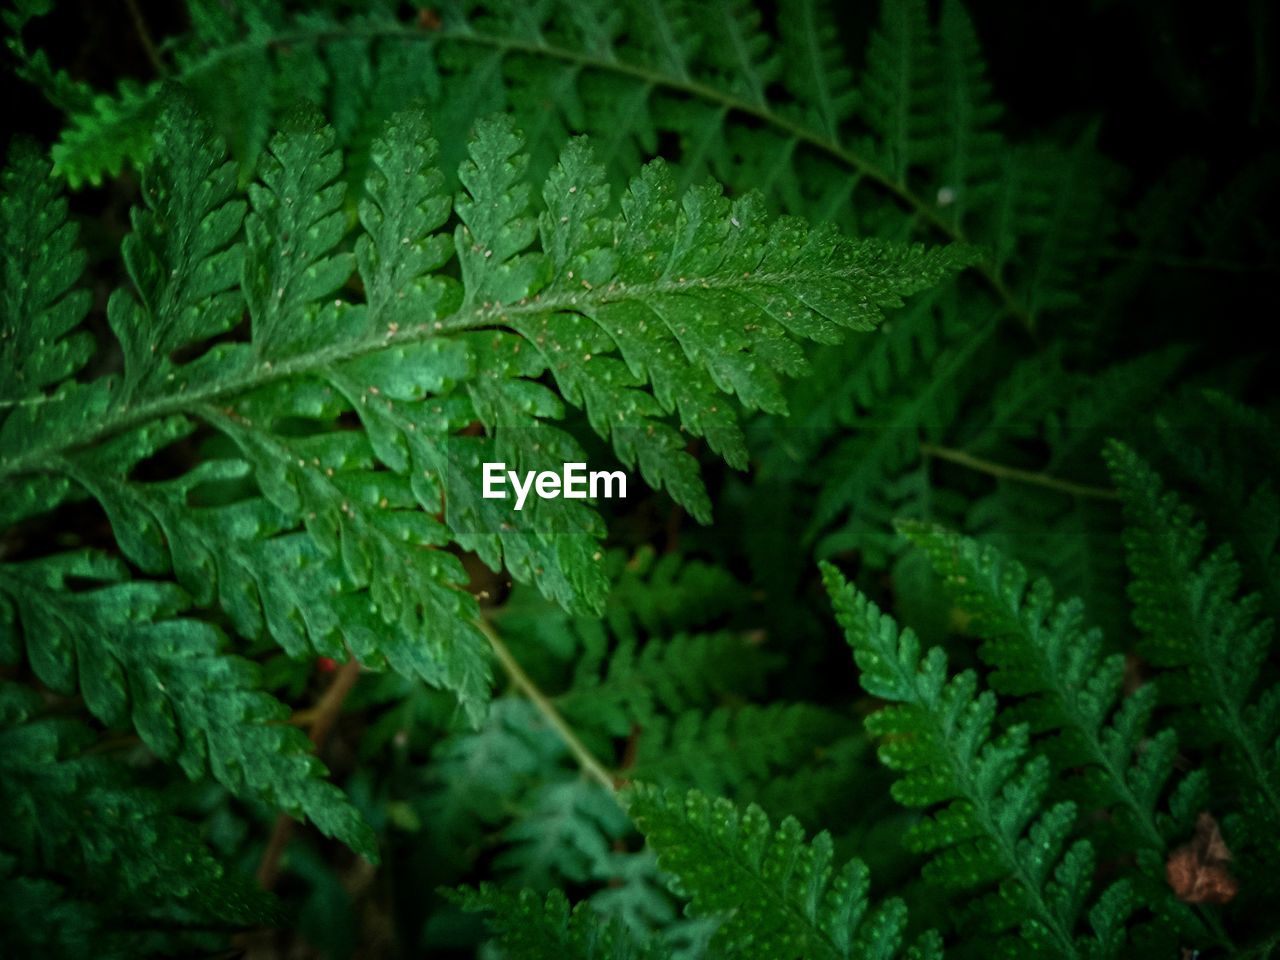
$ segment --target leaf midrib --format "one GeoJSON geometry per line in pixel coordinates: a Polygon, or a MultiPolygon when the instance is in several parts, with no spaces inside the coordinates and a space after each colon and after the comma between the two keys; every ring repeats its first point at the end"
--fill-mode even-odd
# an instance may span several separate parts
{"type": "MultiPolygon", "coordinates": [[[[52,442],[27,448],[21,456],[0,460],[0,480],[31,473],[61,473],[66,455],[158,418],[195,411],[200,406],[235,397],[290,378],[314,373],[380,351],[471,330],[500,327],[514,329],[511,318],[567,311],[576,312],[614,302],[647,301],[664,295],[684,294],[703,289],[724,289],[793,284],[797,278],[845,277],[849,271],[825,268],[712,277],[668,278],[642,283],[612,283],[587,290],[540,295],[512,304],[491,303],[459,310],[448,317],[376,336],[335,344],[280,360],[263,362],[242,376],[212,382],[195,389],[166,393],[134,406],[114,407],[80,431],[62,435],[52,442]]],[[[185,387],[184,381],[173,381],[178,388],[185,387]]],[[[62,402],[74,402],[75,392],[62,402]]],[[[92,381],[86,389],[102,381],[92,381]]]]}

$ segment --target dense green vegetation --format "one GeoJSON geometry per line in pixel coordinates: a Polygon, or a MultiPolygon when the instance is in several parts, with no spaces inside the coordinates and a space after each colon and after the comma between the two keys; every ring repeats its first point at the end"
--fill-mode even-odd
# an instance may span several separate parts
{"type": "MultiPolygon", "coordinates": [[[[12,88],[49,101],[13,126],[0,189],[0,756],[0,951],[7,957],[231,956],[573,958],[1267,957],[1279,951],[1280,755],[1280,511],[1276,368],[1258,333],[1276,313],[1275,159],[1265,4],[1227,15],[1203,39],[1252,37],[1246,76],[1189,83],[1155,53],[1127,49],[1105,90],[1133,70],[1168,79],[1162,95],[1214,137],[1178,139],[1154,120],[1136,148],[1124,97],[1109,111],[1065,110],[1000,88],[999,75],[1034,76],[1022,13],[906,0],[840,12],[818,1],[392,3],[366,0],[125,3],[105,22],[99,5],[20,0],[4,7],[12,88]],[[578,461],[631,476],[625,500],[530,499],[523,509],[481,496],[481,464],[499,461],[524,474],[578,461]]],[[[1127,6],[1132,35],[1168,40],[1197,27],[1157,4],[1127,6]]],[[[1097,3],[1082,31],[1121,14],[1097,3]]]]}

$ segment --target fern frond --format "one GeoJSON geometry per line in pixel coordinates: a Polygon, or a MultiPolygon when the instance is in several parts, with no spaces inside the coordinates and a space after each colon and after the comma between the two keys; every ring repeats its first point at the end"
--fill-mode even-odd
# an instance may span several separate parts
{"type": "Polygon", "coordinates": [[[625,562],[610,589],[610,599],[605,614],[611,632],[621,640],[639,641],[642,631],[649,636],[669,636],[678,632],[707,628],[720,618],[749,604],[749,591],[722,566],[691,558],[678,552],[657,553],[650,547],[643,547],[625,562]]]}
{"type": "Polygon", "coordinates": [[[581,903],[571,909],[567,898],[559,889],[543,896],[531,890],[510,891],[492,884],[483,884],[478,888],[464,888],[447,894],[467,911],[487,913],[489,927],[511,960],[669,960],[672,955],[659,941],[641,942],[620,923],[602,918],[589,904],[581,903]]]}
{"type": "MultiPolygon", "coordinates": [[[[561,412],[559,399],[534,379],[549,366],[572,398],[580,370],[624,364],[655,415],[673,413],[737,462],[743,453],[733,413],[722,393],[736,393],[748,406],[780,403],[776,375],[803,368],[793,337],[831,339],[843,328],[864,328],[905,295],[965,263],[968,253],[843,240],[788,219],[770,224],[753,196],[731,202],[703,187],[678,200],[669,172],[653,164],[634,182],[617,218],[601,220],[600,180],[583,145],[572,143],[548,182],[549,205],[540,227],[529,209],[517,135],[508,120],[481,124],[463,180],[456,243],[463,282],[436,274],[448,251],[434,150],[421,113],[406,114],[370,149],[373,166],[355,259],[335,249],[343,233],[333,140],[314,115],[300,112],[272,142],[262,185],[253,185],[244,243],[237,238],[245,205],[234,197],[234,171],[193,113],[176,103],[160,126],[160,153],[144,179],[147,202],[124,249],[135,293],[116,292],[107,311],[125,352],[124,377],[68,386],[54,400],[9,414],[2,470],[8,478],[69,475],[105,504],[128,557],[156,574],[168,567],[158,532],[165,529],[169,550],[194,543],[201,563],[173,562],[191,593],[208,597],[208,572],[230,570],[264,608],[260,617],[242,610],[236,626],[277,631],[286,649],[340,653],[339,635],[355,655],[455,691],[474,716],[487,696],[486,644],[470,623],[476,614],[457,559],[439,548],[455,540],[564,603],[598,605],[604,586],[595,512],[571,501],[540,501],[522,516],[479,498],[475,484],[445,481],[485,460],[503,460],[520,469],[582,459],[574,440],[545,421],[561,412]],[[195,528],[155,497],[187,497],[192,486],[155,490],[128,480],[129,470],[200,424],[228,438],[275,516],[243,500],[236,537],[195,528]],[[300,570],[295,583],[265,585],[263,550],[300,570]],[[360,270],[367,300],[329,299],[355,264],[360,270]],[[205,346],[235,325],[243,302],[250,316],[250,341],[205,346]],[[452,436],[475,418],[490,428],[488,437],[452,436]],[[333,429],[348,411],[359,417],[363,432],[333,429]],[[427,164],[418,177],[391,176],[402,165],[427,164]],[[99,412],[76,427],[62,424],[92,408],[99,412]]],[[[679,462],[659,432],[621,440],[614,425],[615,450],[632,464],[642,443],[663,463],[679,462]]]]}
{"type": "MultiPolygon", "coordinates": [[[[243,9],[189,0],[191,30],[168,45],[173,77],[218,123],[245,171],[252,169],[272,130],[298,97],[326,106],[345,145],[354,147],[356,181],[363,177],[365,146],[376,128],[407,101],[429,99],[451,173],[476,119],[505,108],[517,114],[539,173],[550,168],[570,134],[591,133],[612,183],[619,185],[664,137],[679,145],[676,182],[682,189],[713,174],[738,191],[759,187],[773,205],[809,218],[862,226],[899,240],[921,223],[951,239],[971,238],[997,249],[997,259],[978,267],[999,304],[1025,321],[1068,302],[1069,291],[1055,267],[1069,244],[1075,263],[1105,212],[1098,183],[1071,173],[1073,158],[1043,147],[1014,174],[992,166],[1000,151],[990,129],[998,112],[986,92],[981,54],[962,11],[951,3],[935,25],[922,3],[887,2],[858,88],[825,4],[806,0],[780,19],[777,40],[738,2],[716,3],[702,17],[668,1],[628,5],[560,0],[527,8],[503,3],[443,3],[432,9],[436,23],[426,30],[392,4],[295,8],[279,2],[243,9]],[[1000,184],[1066,176],[1077,193],[1046,216],[1044,206],[1054,195],[1035,187],[1011,200],[1000,184]]],[[[162,87],[154,84],[93,98],[84,90],[66,100],[71,132],[54,148],[60,169],[76,184],[151,154],[147,132],[158,116],[162,87]]],[[[41,87],[52,88],[45,70],[28,73],[41,87]]],[[[10,27],[19,46],[25,20],[10,27]]]]}
{"type": "Polygon", "coordinates": [[[135,290],[115,290],[108,304],[107,317],[124,353],[124,370],[118,403],[127,406],[170,391],[182,372],[184,389],[190,389],[187,376],[198,383],[206,366],[197,360],[188,365],[176,362],[176,353],[228,332],[238,321],[244,304],[238,289],[244,250],[237,241],[246,205],[233,197],[236,185],[233,165],[225,161],[220,144],[200,128],[196,115],[176,102],[163,115],[156,134],[159,161],[147,169],[141,189],[145,206],[133,209],[132,231],[123,242],[122,256],[135,290]]]}
{"type": "Polygon", "coordinates": [[[730,796],[740,803],[754,803],[776,817],[794,817],[808,826],[829,823],[853,802],[871,802],[875,790],[886,786],[876,779],[867,739],[857,731],[852,719],[808,703],[749,704],[691,709],[673,715],[659,714],[634,729],[634,760],[622,773],[629,780],[664,787],[696,788],[709,796],[730,796]]]}
{"type": "Polygon", "coordinates": [[[1127,628],[1127,606],[1123,592],[1123,564],[1119,517],[1099,452],[1104,439],[1125,429],[1128,412],[1158,404],[1184,363],[1185,350],[1176,346],[1150,352],[1085,374],[1065,366],[1059,351],[1017,368],[1001,386],[991,408],[965,423],[960,448],[1010,467],[1027,467],[1046,482],[1039,484],[998,478],[993,492],[972,502],[964,521],[966,529],[1024,563],[1034,574],[1046,576],[1062,594],[1081,597],[1092,621],[1114,637],[1127,628]],[[1092,488],[1095,496],[1083,496],[1076,485],[1092,488]],[[1027,447],[1036,449],[1035,458],[1028,458],[1027,447]]]}
{"type": "Polygon", "coordinates": [[[125,167],[151,155],[155,126],[164,111],[161,105],[162,87],[158,84],[143,85],[125,78],[112,95],[95,94],[86,106],[72,113],[60,139],[51,150],[54,168],[73,187],[101,185],[106,178],[119,175],[125,167]]]}
{"type": "Polygon", "coordinates": [[[1007,150],[998,181],[1001,187],[991,202],[989,242],[1001,272],[1012,274],[1019,302],[1024,302],[1033,317],[1045,312],[1070,308],[1081,303],[1081,291],[1090,280],[1099,262],[1099,245],[1111,230],[1111,220],[1106,203],[1107,184],[1117,176],[1115,169],[1095,150],[1094,131],[1086,131],[1069,150],[1045,144],[1034,144],[1007,150]]]}
{"type": "Polygon", "coordinates": [[[773,703],[766,706],[748,705],[718,708],[709,712],[688,711],[669,719],[660,715],[645,726],[638,738],[635,761],[626,774],[635,781],[664,785],[685,785],[711,796],[733,796],[757,800],[762,787],[790,773],[800,775],[806,766],[815,763],[822,752],[852,732],[851,722],[833,712],[805,703],[773,703]]]}
{"type": "Polygon", "coordinates": [[[972,22],[959,0],[947,0],[942,4],[938,28],[938,51],[941,62],[941,90],[949,102],[940,133],[942,147],[935,195],[941,216],[960,230],[964,227],[968,212],[988,205],[995,191],[1004,140],[994,128],[1003,110],[993,98],[980,45],[972,22]]]}
{"type": "Polygon", "coordinates": [[[1194,703],[1194,720],[1184,714],[1183,721],[1187,734],[1200,744],[1224,746],[1227,770],[1242,802],[1244,821],[1243,839],[1262,850],[1264,856],[1274,855],[1280,827],[1280,688],[1254,690],[1272,644],[1273,624],[1261,616],[1257,594],[1238,596],[1242,573],[1229,546],[1205,553],[1205,531],[1175,494],[1166,492],[1159,476],[1129,447],[1113,441],[1106,449],[1106,459],[1123,497],[1128,524],[1125,536],[1126,553],[1132,576],[1133,621],[1143,634],[1142,655],[1166,671],[1161,684],[1171,702],[1185,709],[1194,703]]]}
{"type": "Polygon", "coordinates": [[[941,958],[941,940],[929,933],[905,950],[906,908],[894,899],[873,907],[868,901],[869,873],[857,859],[836,867],[830,835],[822,833],[807,842],[798,820],[786,819],[775,829],[760,808],[751,805],[742,813],[727,800],[710,798],[700,793],[636,786],[627,791],[627,808],[658,855],[659,864],[676,878],[677,889],[691,897],[691,916],[725,915],[713,942],[736,956],[766,958],[801,956],[812,958],[941,958]]]}
{"type": "Polygon", "coordinates": [[[1196,505],[1205,513],[1213,529],[1230,540],[1245,574],[1248,588],[1259,591],[1268,617],[1280,616],[1280,497],[1271,478],[1280,463],[1280,431],[1268,416],[1216,391],[1197,392],[1156,423],[1162,443],[1182,476],[1203,492],[1196,505]]]}
{"type": "Polygon", "coordinates": [[[289,711],[259,687],[256,665],[223,652],[223,640],[211,625],[177,616],[187,606],[181,590],[172,584],[130,580],[122,562],[90,553],[66,553],[17,565],[0,565],[0,650],[15,651],[21,642],[14,628],[20,625],[32,671],[50,689],[69,695],[79,689],[90,712],[111,727],[130,719],[143,742],[160,757],[176,761],[192,780],[210,774],[236,794],[309,819],[325,834],[337,837],[370,859],[377,859],[373,835],[342,792],[324,780],[325,770],[301,730],[280,724],[289,711]],[[95,589],[69,590],[70,580],[96,584],[95,589]]]}
{"type": "MultiPolygon", "coordinates": [[[[249,189],[250,212],[245,224],[243,288],[256,355],[262,361],[276,361],[322,339],[340,337],[342,320],[351,321],[325,301],[349,279],[354,263],[351,254],[333,252],[346,231],[346,218],[342,208],[346,186],[337,181],[343,163],[332,132],[314,115],[301,110],[286,120],[264,154],[256,181],[249,189]]],[[[445,207],[437,203],[434,221],[414,223],[416,235],[428,238],[443,218],[445,207]]],[[[417,211],[409,187],[403,191],[407,216],[417,211]]],[[[416,140],[409,133],[395,130],[391,142],[416,140]]],[[[427,177],[429,154],[413,157],[427,177]]],[[[374,300],[370,314],[385,304],[374,300]]]]}
{"type": "Polygon", "coordinates": [[[227,873],[200,840],[195,825],[169,811],[160,796],[128,782],[124,770],[105,757],[82,753],[94,739],[89,729],[67,720],[36,718],[29,693],[6,683],[0,690],[0,815],[7,825],[0,851],[10,877],[30,877],[22,884],[27,894],[50,891],[42,878],[65,878],[71,896],[98,901],[104,925],[116,925],[122,917],[135,918],[138,929],[172,924],[198,926],[202,920],[247,925],[272,922],[276,910],[270,898],[257,889],[247,877],[227,873]]]}
{"type": "Polygon", "coordinates": [[[0,246],[4,259],[3,291],[0,303],[0,411],[16,404],[41,402],[41,392],[81,370],[92,352],[92,336],[79,328],[88,310],[88,291],[72,289],[84,268],[85,256],[76,246],[76,227],[67,220],[67,205],[32,143],[16,144],[0,185],[0,246]]]}
{"type": "Polygon", "coordinates": [[[521,885],[544,891],[567,885],[598,888],[588,899],[602,916],[622,918],[631,929],[667,929],[677,915],[651,854],[627,852],[622,846],[634,829],[612,793],[567,767],[570,756],[562,741],[530,702],[516,696],[497,698],[482,729],[457,731],[444,739],[434,750],[424,783],[430,788],[420,805],[424,820],[440,848],[464,864],[493,845],[492,867],[521,885]]]}
{"type": "Polygon", "coordinates": [[[941,94],[938,71],[940,62],[926,4],[921,0],[887,0],[881,6],[881,23],[869,41],[865,77],[864,111],[869,125],[879,136],[882,164],[896,182],[905,186],[909,169],[931,159],[937,152],[940,130],[932,128],[935,117],[933,103],[941,94]]]}
{"type": "Polygon", "coordinates": [[[160,86],[156,84],[143,86],[129,79],[122,81],[114,94],[99,94],[88,84],[75,79],[65,70],[54,67],[45,50],[29,48],[22,33],[32,21],[50,13],[54,4],[48,0],[17,0],[0,12],[6,32],[5,44],[12,56],[17,75],[35,86],[55,106],[68,114],[69,122],[62,132],[62,139],[52,149],[56,169],[67,177],[72,186],[101,183],[104,174],[116,176],[127,161],[135,161],[149,152],[155,122],[159,114],[160,86]],[[60,162],[68,154],[75,158],[68,166],[60,162]]]}
{"type": "Polygon", "coordinates": [[[1121,833],[1127,840],[1158,851],[1165,845],[1153,816],[1158,797],[1171,772],[1177,740],[1170,729],[1151,735],[1145,727],[1155,704],[1155,687],[1149,683],[1128,697],[1114,727],[1109,723],[1120,702],[1124,665],[1121,654],[1103,655],[1102,633],[1086,624],[1084,606],[1078,599],[1055,602],[1051,585],[1044,579],[1032,580],[1020,564],[997,551],[941,527],[904,521],[898,527],[911,542],[923,550],[968,619],[965,630],[984,640],[978,654],[992,669],[987,683],[999,694],[1023,699],[1017,714],[1036,733],[1058,733],[1063,740],[1054,752],[1055,765],[1059,770],[1089,765],[1103,776],[1104,806],[1119,806],[1125,818],[1121,833]]]}
{"type": "Polygon", "coordinates": [[[1132,908],[1130,886],[1121,880],[1100,894],[1092,907],[1085,909],[1093,879],[1094,852],[1087,840],[1068,843],[1076,808],[1070,801],[1044,806],[1051,768],[1044,755],[1029,756],[1029,729],[1024,723],[996,732],[997,701],[991,690],[979,690],[977,675],[971,670],[949,677],[945,655],[937,647],[924,654],[912,630],[902,630],[828,564],[823,566],[824,580],[859,667],[863,689],[890,704],[867,718],[867,730],[883,739],[879,754],[885,765],[901,773],[891,792],[901,804],[929,812],[907,835],[910,848],[931,855],[924,871],[926,879],[946,889],[982,891],[996,884],[1000,892],[982,902],[983,924],[998,934],[1017,928],[1030,955],[1072,957],[1119,956],[1125,940],[1125,921],[1132,908]],[[1077,928],[1087,924],[1091,931],[1077,934],[1077,928]]]}
{"type": "MultiPolygon", "coordinates": [[[[635,709],[637,719],[652,715],[651,704],[677,705],[687,702],[681,694],[669,695],[665,691],[685,689],[693,701],[704,691],[713,697],[730,688],[748,695],[759,691],[764,676],[777,665],[777,658],[753,635],[698,631],[734,621],[751,602],[747,589],[722,567],[675,552],[659,554],[646,545],[630,556],[621,550],[608,551],[604,563],[611,584],[601,617],[569,612],[518,586],[492,619],[520,662],[543,665],[535,674],[548,690],[561,690],[556,703],[571,712],[585,711],[579,718],[615,716],[635,709]]],[[[626,732],[625,720],[604,723],[615,735],[626,732]]]]}
{"type": "Polygon", "coordinates": [[[779,18],[783,60],[787,68],[784,73],[784,82],[795,100],[795,111],[807,125],[819,131],[832,142],[839,142],[858,101],[858,96],[852,82],[852,74],[845,62],[846,58],[829,17],[829,7],[820,0],[801,0],[788,15],[779,18]]]}
{"type": "Polygon", "coordinates": [[[477,840],[482,831],[502,822],[509,815],[511,803],[557,766],[564,752],[563,746],[527,700],[511,696],[495,698],[481,727],[452,733],[436,744],[425,772],[426,798],[423,803],[424,819],[441,838],[441,849],[456,856],[477,840]]]}
{"type": "MultiPolygon", "coordinates": [[[[822,485],[809,532],[822,556],[856,547],[881,564],[895,548],[883,532],[893,518],[910,512],[911,497],[928,500],[928,491],[919,494],[918,485],[929,480],[912,476],[923,469],[922,443],[939,443],[957,418],[960,403],[975,374],[976,361],[997,330],[989,317],[977,322],[952,297],[933,302],[921,297],[875,339],[867,353],[821,402],[821,407],[804,409],[817,437],[831,436],[832,447],[823,453],[818,469],[829,480],[822,485]]],[[[811,469],[810,459],[802,454],[795,460],[805,472],[811,469]]],[[[823,375],[814,378],[814,387],[829,380],[823,375]]],[[[831,360],[849,368],[846,359],[833,356],[831,360]]]]}
{"type": "MultiPolygon", "coordinates": [[[[986,679],[993,691],[1018,701],[1003,711],[1007,718],[1028,724],[1032,733],[1053,736],[1053,742],[1038,742],[1060,775],[1066,774],[1068,794],[1085,808],[1108,810],[1110,821],[1100,833],[1106,848],[1133,850],[1146,877],[1146,899],[1167,921],[1174,918],[1189,937],[1204,940],[1206,932],[1188,908],[1170,895],[1164,875],[1168,842],[1191,828],[1192,823],[1161,812],[1177,754],[1177,737],[1171,729],[1149,730],[1157,701],[1157,685],[1150,682],[1121,698],[1125,662],[1120,654],[1103,655],[1102,633],[1086,624],[1084,605],[1077,599],[1056,602],[1047,580],[1032,580],[1021,565],[991,548],[937,526],[904,521],[899,527],[909,540],[924,550],[968,619],[965,631],[983,639],[978,655],[993,669],[986,679]]],[[[1203,789],[1201,783],[1174,784],[1170,794],[1203,789]]],[[[1193,773],[1187,780],[1203,780],[1193,773]]]]}
{"type": "Polygon", "coordinates": [[[580,662],[572,688],[558,700],[561,710],[581,724],[605,731],[613,736],[627,735],[634,723],[645,724],[660,713],[679,714],[690,707],[711,701],[722,692],[750,693],[759,688],[763,677],[777,662],[775,654],[748,643],[742,636],[730,633],[678,634],[668,639],[653,639],[639,646],[625,640],[610,652],[601,674],[604,649],[580,662]]]}
{"type": "Polygon", "coordinates": [[[705,50],[710,70],[718,67],[725,86],[746,101],[764,107],[767,102],[767,90],[780,79],[781,58],[771,44],[764,28],[762,12],[746,0],[719,0],[711,7],[716,29],[722,32],[728,43],[713,46],[705,50]]]}
{"type": "Polygon", "coordinates": [[[535,789],[526,799],[527,807],[503,833],[503,840],[507,845],[495,859],[495,866],[505,874],[509,872],[519,886],[543,890],[591,881],[609,881],[616,854],[612,846],[629,832],[630,824],[613,796],[597,783],[576,778],[546,783],[535,789]]]}

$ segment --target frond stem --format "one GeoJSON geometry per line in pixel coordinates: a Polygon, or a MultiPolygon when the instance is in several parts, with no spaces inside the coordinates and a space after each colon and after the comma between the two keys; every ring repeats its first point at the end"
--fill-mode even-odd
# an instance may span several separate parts
{"type": "MultiPolygon", "coordinates": [[[[225,401],[267,385],[301,375],[312,374],[356,358],[404,344],[420,342],[468,330],[512,326],[511,317],[578,310],[583,306],[685,291],[685,287],[675,277],[650,282],[627,284],[615,283],[577,292],[540,295],[511,304],[494,303],[472,304],[438,320],[334,344],[245,367],[221,380],[206,380],[189,390],[187,381],[175,381],[166,392],[111,407],[101,415],[85,418],[80,430],[68,430],[46,444],[29,446],[19,455],[0,461],[0,479],[28,473],[61,472],[64,468],[63,455],[161,417],[194,412],[207,405],[225,401]]],[[[700,285],[705,288],[727,287],[738,281],[711,279],[700,285]]],[[[769,283],[770,274],[753,274],[756,283],[769,283]]],[[[91,389],[105,381],[95,379],[81,389],[91,389]]],[[[50,397],[48,402],[68,402],[68,396],[50,397]]]]}
{"type": "Polygon", "coordinates": [[[1117,501],[1121,496],[1113,489],[1078,483],[1037,472],[1016,468],[974,456],[964,451],[923,442],[919,448],[924,454],[1002,479],[1007,479],[1057,490],[1078,497],[1117,501]]]}
{"type": "Polygon", "coordinates": [[[617,788],[614,777],[580,739],[556,708],[526,672],[490,623],[482,617],[476,625],[488,640],[500,664],[516,686],[529,700],[561,738],[586,775],[612,794],[617,788]]]}

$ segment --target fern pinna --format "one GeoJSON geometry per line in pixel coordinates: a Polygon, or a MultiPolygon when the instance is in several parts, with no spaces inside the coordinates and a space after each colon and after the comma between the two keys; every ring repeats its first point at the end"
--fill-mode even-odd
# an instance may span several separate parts
{"type": "Polygon", "coordinates": [[[895,899],[873,907],[868,898],[870,879],[866,866],[855,859],[838,868],[833,865],[833,840],[824,832],[807,842],[801,824],[789,817],[775,829],[761,809],[753,805],[741,812],[725,799],[711,799],[701,792],[635,787],[624,802],[658,855],[659,863],[673,875],[673,888],[691,899],[690,917],[710,919],[711,936],[694,954],[675,937],[639,937],[623,925],[604,923],[581,905],[570,915],[562,895],[552,894],[545,902],[528,890],[515,894],[492,885],[453,894],[469,910],[492,913],[491,925],[503,948],[514,958],[565,956],[576,958],[635,957],[671,958],[689,955],[735,956],[764,959],[782,956],[924,960],[941,957],[940,939],[931,930],[907,945],[905,906],[895,899]]]}

